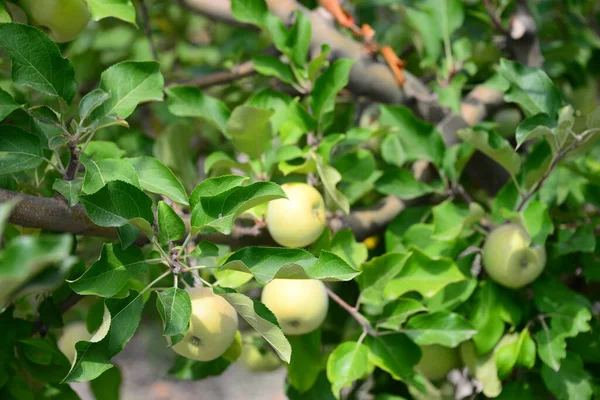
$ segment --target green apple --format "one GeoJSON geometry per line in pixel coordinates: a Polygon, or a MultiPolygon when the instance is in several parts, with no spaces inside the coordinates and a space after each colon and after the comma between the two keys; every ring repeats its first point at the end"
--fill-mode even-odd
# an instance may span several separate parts
{"type": "Polygon", "coordinates": [[[415,368],[429,379],[429,380],[434,381],[445,379],[448,373],[453,369],[460,367],[460,361],[456,349],[450,348],[435,344],[431,345],[420,346],[422,354],[421,358],[415,368]]]}
{"type": "Polygon", "coordinates": [[[545,247],[531,247],[531,239],[527,232],[519,225],[514,223],[509,223],[495,228],[488,236],[483,248],[483,266],[492,279],[503,286],[511,288],[520,288],[534,281],[543,271],[546,261],[545,247]]]}
{"type": "Polygon", "coordinates": [[[30,17],[32,23],[36,25],[46,32],[51,39],[59,43],[73,41],[86,26],[90,19],[90,12],[87,4],[85,0],[21,0],[21,4],[30,17]]]}
{"type": "Polygon", "coordinates": [[[192,305],[192,313],[188,330],[182,339],[172,347],[175,352],[187,358],[199,361],[209,361],[217,358],[227,351],[234,341],[238,327],[238,317],[234,308],[222,297],[214,294],[210,288],[193,288],[188,290],[192,305]]]}
{"type": "Polygon", "coordinates": [[[318,328],[323,322],[327,314],[328,308],[328,297],[325,286],[322,281],[307,279],[276,279],[266,284],[263,290],[261,300],[275,315],[283,332],[289,335],[301,335],[312,331],[318,328]]]}
{"type": "Polygon", "coordinates": [[[279,358],[272,350],[263,348],[257,348],[253,343],[248,343],[243,346],[242,354],[240,359],[243,365],[253,372],[265,372],[272,371],[281,366],[281,362],[279,358]]]}
{"type": "Polygon", "coordinates": [[[321,234],[325,228],[326,221],[324,200],[320,193],[310,185],[302,183],[293,183],[281,185],[288,198],[270,201],[267,208],[267,224],[268,230],[274,240],[281,245],[287,247],[304,247],[314,242],[321,234]]]}
{"type": "Polygon", "coordinates": [[[522,117],[520,111],[514,108],[506,108],[501,110],[494,114],[493,119],[498,125],[497,132],[504,137],[509,138],[515,136],[517,127],[522,122],[522,117]]]}
{"type": "Polygon", "coordinates": [[[65,327],[62,334],[58,340],[57,345],[60,350],[69,360],[72,363],[76,355],[76,350],[75,346],[78,341],[89,341],[93,335],[87,331],[86,323],[81,321],[69,324],[65,327]]]}

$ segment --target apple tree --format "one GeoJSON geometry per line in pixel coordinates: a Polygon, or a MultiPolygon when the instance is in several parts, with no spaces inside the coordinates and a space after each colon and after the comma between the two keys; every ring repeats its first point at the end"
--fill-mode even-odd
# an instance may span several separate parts
{"type": "Polygon", "coordinates": [[[224,373],[236,361],[260,371],[286,368],[285,393],[291,399],[537,399],[584,400],[600,398],[600,7],[597,1],[453,0],[221,0],[0,0],[0,399],[77,399],[72,382],[89,382],[98,399],[119,391],[120,371],[113,361],[147,320],[162,324],[162,335],[152,341],[173,350],[172,377],[199,380],[224,373]]]}

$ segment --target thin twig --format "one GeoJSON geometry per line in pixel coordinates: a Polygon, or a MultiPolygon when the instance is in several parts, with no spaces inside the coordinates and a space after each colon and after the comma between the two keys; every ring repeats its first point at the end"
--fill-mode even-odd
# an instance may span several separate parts
{"type": "Polygon", "coordinates": [[[152,55],[153,59],[158,62],[158,55],[157,51],[152,35],[150,24],[150,19],[148,9],[145,3],[145,0],[139,0],[139,2],[143,24],[143,29],[146,36],[149,42],[150,48],[152,55]]]}
{"type": "Polygon", "coordinates": [[[493,6],[490,1],[491,0],[484,0],[484,3],[489,16],[496,30],[504,35],[507,35],[507,30],[503,27],[501,22],[493,6]]]}
{"type": "Polygon", "coordinates": [[[326,290],[330,298],[340,305],[343,308],[361,325],[364,331],[371,336],[377,336],[377,332],[373,328],[368,320],[355,308],[351,306],[342,299],[334,292],[330,288],[326,287],[326,290]]]}
{"type": "Polygon", "coordinates": [[[195,79],[184,81],[176,82],[166,85],[167,88],[177,86],[191,86],[203,89],[218,85],[229,83],[235,80],[250,76],[256,74],[257,72],[254,68],[252,61],[247,61],[234,67],[228,71],[222,71],[207,75],[195,79]]]}

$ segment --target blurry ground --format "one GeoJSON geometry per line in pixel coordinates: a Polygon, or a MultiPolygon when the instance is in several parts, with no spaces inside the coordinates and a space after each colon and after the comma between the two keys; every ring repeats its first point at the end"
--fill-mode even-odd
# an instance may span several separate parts
{"type": "MultiPolygon", "coordinates": [[[[229,367],[221,376],[207,378],[200,381],[182,381],[171,378],[167,373],[172,363],[174,353],[169,349],[165,348],[165,341],[161,335],[161,327],[155,324],[144,324],[120,354],[112,361],[120,367],[123,377],[123,382],[121,386],[121,400],[187,400],[191,399],[210,400],[285,400],[286,396],[283,393],[285,374],[285,368],[280,368],[274,372],[264,373],[252,373],[237,363],[229,367]]],[[[87,384],[74,384],[74,388],[80,395],[83,400],[94,400],[87,384]]]]}

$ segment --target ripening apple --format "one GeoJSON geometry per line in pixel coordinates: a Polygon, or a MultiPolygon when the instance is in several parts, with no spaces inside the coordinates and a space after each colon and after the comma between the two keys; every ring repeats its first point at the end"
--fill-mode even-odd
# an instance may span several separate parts
{"type": "Polygon", "coordinates": [[[90,19],[90,13],[86,0],[21,0],[21,4],[30,17],[32,23],[36,25],[46,32],[51,39],[59,43],[73,41],[86,26],[90,19]]]}
{"type": "Polygon", "coordinates": [[[182,339],[172,347],[175,352],[187,358],[199,361],[209,361],[217,358],[227,351],[235,338],[238,327],[238,317],[234,308],[222,297],[214,294],[210,288],[193,288],[188,290],[192,305],[192,313],[188,330],[182,339]]]}
{"type": "Polygon", "coordinates": [[[326,221],[324,200],[320,193],[313,187],[304,183],[290,183],[281,186],[289,199],[280,199],[269,202],[267,209],[267,227],[270,234],[275,241],[284,247],[304,247],[314,242],[321,234],[325,228],[326,221]]]}
{"type": "Polygon", "coordinates": [[[531,247],[531,239],[527,232],[519,225],[514,223],[509,223],[495,228],[488,236],[483,248],[483,266],[492,279],[503,286],[511,288],[520,288],[534,281],[543,271],[546,261],[546,252],[544,247],[531,247]]]}
{"type": "Polygon", "coordinates": [[[424,345],[420,347],[422,354],[421,358],[415,368],[424,375],[431,381],[443,380],[451,370],[460,367],[460,361],[456,349],[434,344],[432,345],[424,345]]]}
{"type": "Polygon", "coordinates": [[[252,344],[245,344],[243,347],[242,354],[240,359],[243,365],[253,372],[265,372],[272,371],[281,366],[281,362],[278,356],[270,349],[260,349],[252,344]]]}
{"type": "Polygon", "coordinates": [[[81,321],[69,324],[65,327],[61,336],[57,341],[57,345],[60,350],[69,360],[72,363],[76,355],[76,350],[75,346],[78,341],[89,341],[93,335],[87,331],[86,323],[81,321]]]}
{"type": "Polygon", "coordinates": [[[293,335],[300,335],[311,332],[319,327],[325,319],[328,309],[328,297],[325,286],[322,281],[309,279],[275,279],[267,284],[263,289],[261,300],[275,315],[284,334],[293,335]]]}

